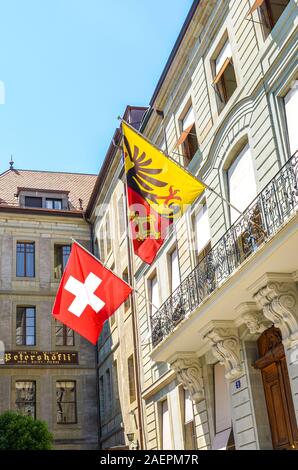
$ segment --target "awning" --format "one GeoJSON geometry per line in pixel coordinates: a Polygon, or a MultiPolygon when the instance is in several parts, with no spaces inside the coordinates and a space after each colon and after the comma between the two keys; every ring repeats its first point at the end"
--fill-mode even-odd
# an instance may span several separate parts
{"type": "Polygon", "coordinates": [[[184,143],[184,142],[188,136],[190,132],[193,127],[194,123],[192,123],[187,129],[182,132],[180,137],[176,143],[174,147],[175,148],[176,148],[184,143]]]}
{"type": "Polygon", "coordinates": [[[264,2],[264,0],[256,0],[255,2],[249,11],[247,15],[248,16],[254,13],[254,11],[258,9],[260,7],[261,7],[264,2]]]}

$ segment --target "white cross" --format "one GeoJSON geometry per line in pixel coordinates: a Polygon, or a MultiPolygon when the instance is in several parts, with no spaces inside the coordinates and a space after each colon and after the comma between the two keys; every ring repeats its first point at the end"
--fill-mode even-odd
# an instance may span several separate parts
{"type": "Polygon", "coordinates": [[[69,311],[78,317],[80,317],[88,305],[97,313],[105,306],[105,302],[104,302],[97,296],[94,293],[102,281],[98,276],[91,272],[86,278],[84,284],[72,276],[69,277],[64,287],[64,289],[76,296],[72,303],[68,309],[69,311]]]}

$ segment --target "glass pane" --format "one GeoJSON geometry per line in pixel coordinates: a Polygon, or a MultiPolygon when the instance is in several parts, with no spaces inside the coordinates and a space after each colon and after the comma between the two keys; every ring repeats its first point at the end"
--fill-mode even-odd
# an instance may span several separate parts
{"type": "Polygon", "coordinates": [[[26,336],[34,336],[35,330],[34,326],[26,326],[26,336]]]}
{"type": "Polygon", "coordinates": [[[49,199],[47,199],[46,202],[46,208],[49,209],[53,209],[53,201],[49,199]]]}
{"type": "Polygon", "coordinates": [[[67,346],[73,346],[74,344],[74,331],[69,328],[67,328],[67,346]]]}
{"type": "Polygon", "coordinates": [[[24,277],[25,275],[25,265],[24,261],[25,259],[24,252],[20,252],[17,248],[16,263],[16,276],[19,277],[24,277]]]}
{"type": "Polygon", "coordinates": [[[59,380],[56,384],[57,406],[57,423],[76,423],[77,420],[76,415],[76,391],[75,389],[76,385],[74,381],[67,381],[63,382],[59,380]]]}
{"type": "Polygon", "coordinates": [[[25,336],[25,327],[26,323],[25,320],[26,318],[25,313],[25,309],[21,308],[17,308],[16,323],[16,344],[18,345],[22,345],[24,344],[25,336]]]}
{"type": "Polygon", "coordinates": [[[27,336],[26,339],[26,345],[35,345],[35,336],[27,336]]]}
{"type": "Polygon", "coordinates": [[[42,208],[42,198],[40,197],[35,197],[25,196],[25,206],[27,207],[38,208],[42,208]]]}
{"type": "Polygon", "coordinates": [[[35,276],[34,267],[35,269],[34,262],[34,253],[33,253],[30,248],[30,252],[26,254],[26,276],[29,277],[33,277],[35,276]]]}
{"type": "Polygon", "coordinates": [[[62,208],[62,201],[60,200],[55,200],[54,203],[54,209],[61,210],[62,208]]]}
{"type": "Polygon", "coordinates": [[[27,307],[29,308],[26,308],[26,317],[28,321],[28,318],[35,318],[35,308],[31,307],[27,307]]]}
{"type": "Polygon", "coordinates": [[[15,383],[16,401],[16,407],[17,411],[23,415],[31,415],[34,419],[35,415],[36,389],[35,382],[31,381],[19,381],[15,383]]]}
{"type": "Polygon", "coordinates": [[[68,261],[71,249],[71,247],[69,246],[63,246],[62,249],[62,266],[64,271],[66,266],[66,265],[68,261]]]}
{"type": "Polygon", "coordinates": [[[57,402],[57,423],[60,424],[67,424],[76,423],[76,407],[75,403],[67,403],[57,402]]]}

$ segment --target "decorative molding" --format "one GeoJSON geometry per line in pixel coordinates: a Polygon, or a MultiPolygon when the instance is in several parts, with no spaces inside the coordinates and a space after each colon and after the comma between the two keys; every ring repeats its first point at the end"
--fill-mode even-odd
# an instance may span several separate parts
{"type": "Polygon", "coordinates": [[[254,296],[254,298],[263,309],[263,312],[266,318],[272,322],[276,328],[279,328],[282,334],[283,342],[286,347],[291,347],[298,343],[298,293],[297,288],[294,282],[284,282],[270,281],[257,292],[254,296]]]}
{"type": "Polygon", "coordinates": [[[236,312],[241,316],[242,322],[244,322],[249,330],[250,334],[254,335],[263,333],[267,329],[273,324],[268,321],[261,311],[259,311],[255,302],[245,302],[236,307],[236,312]]]}
{"type": "Polygon", "coordinates": [[[171,370],[175,371],[177,376],[177,380],[183,385],[184,389],[188,390],[190,394],[192,400],[196,403],[198,403],[204,399],[204,386],[202,374],[202,369],[198,358],[192,353],[178,353],[169,360],[171,370]]]}
{"type": "MultiPolygon", "coordinates": [[[[226,369],[226,376],[227,380],[234,380],[243,374],[243,369],[241,363],[239,338],[238,333],[236,328],[227,327],[223,329],[222,324],[225,322],[220,322],[220,326],[214,326],[204,335],[204,339],[207,339],[211,345],[212,351],[214,355],[226,369]]],[[[211,323],[216,324],[216,321],[211,323]]]]}

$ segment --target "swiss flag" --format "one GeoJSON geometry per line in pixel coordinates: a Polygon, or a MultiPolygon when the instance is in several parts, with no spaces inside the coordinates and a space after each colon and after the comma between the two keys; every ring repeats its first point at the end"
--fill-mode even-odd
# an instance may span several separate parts
{"type": "Polygon", "coordinates": [[[96,344],[104,323],[120,306],[127,298],[132,291],[131,287],[101,264],[98,260],[82,247],[78,244],[74,243],[57,293],[52,313],[55,318],[75,331],[90,341],[91,343],[96,344]]]}

